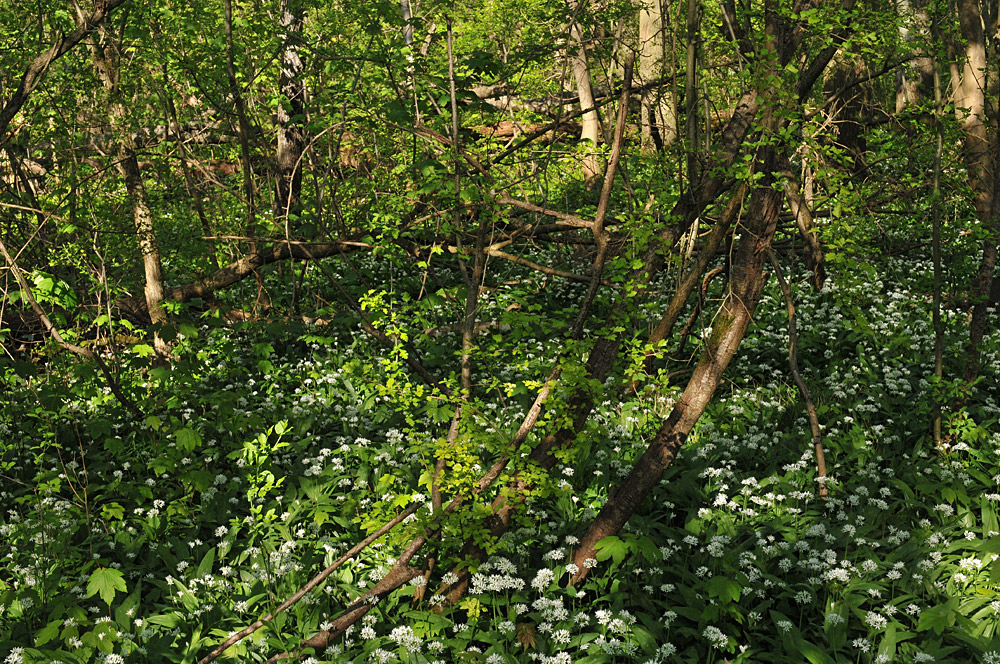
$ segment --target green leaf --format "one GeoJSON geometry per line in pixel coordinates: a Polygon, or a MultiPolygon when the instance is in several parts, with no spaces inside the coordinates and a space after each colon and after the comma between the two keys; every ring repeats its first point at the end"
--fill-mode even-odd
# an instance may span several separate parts
{"type": "Polygon", "coordinates": [[[57,619],[49,622],[46,626],[37,632],[35,639],[35,646],[38,647],[47,643],[57,637],[59,633],[59,628],[63,621],[57,619]]]}
{"type": "Polygon", "coordinates": [[[802,656],[811,664],[832,664],[834,661],[826,652],[817,646],[809,642],[802,640],[798,640],[798,649],[802,656]]]}
{"type": "Polygon", "coordinates": [[[150,623],[164,626],[168,628],[173,628],[178,626],[182,620],[181,614],[177,613],[168,613],[170,614],[157,615],[147,618],[146,621],[150,623]]]}
{"type": "Polygon", "coordinates": [[[616,536],[609,536],[596,543],[596,559],[599,561],[605,561],[612,557],[615,563],[621,563],[625,558],[628,552],[628,548],[625,542],[616,536]]]}
{"type": "Polygon", "coordinates": [[[920,615],[917,631],[921,632],[933,629],[936,634],[940,635],[949,627],[955,624],[956,610],[958,599],[953,597],[946,603],[926,609],[920,615]]]}
{"type": "Polygon", "coordinates": [[[145,344],[137,344],[132,347],[134,352],[141,357],[147,357],[151,356],[156,352],[151,345],[145,344]]]}
{"type": "Polygon", "coordinates": [[[87,587],[87,598],[99,593],[102,599],[109,607],[114,598],[117,591],[125,592],[127,588],[122,572],[112,568],[99,568],[91,574],[87,587]]]}
{"type": "Polygon", "coordinates": [[[200,578],[210,574],[214,563],[216,550],[215,548],[211,548],[207,552],[200,563],[197,570],[197,574],[200,578]]]}
{"type": "Polygon", "coordinates": [[[717,598],[723,605],[739,601],[742,588],[740,584],[724,576],[715,576],[710,579],[707,585],[710,596],[717,598]]]}
{"type": "Polygon", "coordinates": [[[187,452],[192,452],[195,448],[201,444],[201,438],[200,434],[192,429],[184,427],[175,431],[175,437],[179,448],[187,452]]]}

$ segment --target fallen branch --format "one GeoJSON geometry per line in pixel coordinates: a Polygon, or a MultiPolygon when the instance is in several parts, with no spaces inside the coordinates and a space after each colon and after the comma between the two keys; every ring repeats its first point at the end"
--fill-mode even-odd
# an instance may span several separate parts
{"type": "MultiPolygon", "coordinates": [[[[277,245],[255,251],[220,269],[208,276],[185,285],[166,290],[164,299],[179,302],[185,302],[198,297],[205,297],[221,289],[239,282],[253,274],[258,268],[290,258],[301,260],[318,259],[371,247],[366,243],[354,241],[339,241],[320,243],[296,243],[278,239],[272,239],[277,245]]],[[[145,313],[146,309],[144,297],[134,297],[117,302],[119,307],[134,314],[145,313]]]]}
{"type": "MultiPolygon", "coordinates": [[[[557,276],[572,281],[587,283],[591,282],[591,277],[586,276],[573,273],[542,265],[521,257],[510,254],[494,248],[489,248],[486,253],[491,256],[503,259],[539,272],[553,276],[557,276]]],[[[605,280],[601,280],[601,284],[608,287],[613,287],[612,283],[605,280]]]]}
{"type": "Polygon", "coordinates": [[[275,618],[279,614],[287,610],[320,584],[332,573],[342,565],[417,511],[423,504],[414,504],[405,510],[362,541],[314,577],[305,585],[279,605],[275,610],[259,620],[232,635],[198,662],[198,664],[208,664],[220,656],[227,649],[253,633],[275,618]]]}

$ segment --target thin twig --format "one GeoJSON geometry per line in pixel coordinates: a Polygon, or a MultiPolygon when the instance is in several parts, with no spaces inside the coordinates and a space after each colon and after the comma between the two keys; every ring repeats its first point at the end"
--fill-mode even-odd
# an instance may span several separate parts
{"type": "Polygon", "coordinates": [[[780,265],[773,250],[768,249],[768,255],[785,300],[789,319],[789,363],[792,376],[802,396],[808,414],[817,463],[817,478],[820,484],[819,491],[820,496],[825,498],[828,493],[826,483],[827,477],[825,459],[820,426],[816,409],[809,390],[799,371],[797,359],[797,338],[795,308],[790,288],[783,276],[780,265]]]}
{"type": "Polygon", "coordinates": [[[123,392],[120,385],[100,355],[88,349],[66,341],[38,303],[23,273],[9,252],[5,244],[0,239],[0,250],[8,263],[22,289],[22,295],[28,300],[29,304],[52,338],[59,346],[73,353],[93,360],[98,366],[105,378],[113,394],[118,400],[132,415],[141,420],[145,417],[139,409],[123,392]]]}

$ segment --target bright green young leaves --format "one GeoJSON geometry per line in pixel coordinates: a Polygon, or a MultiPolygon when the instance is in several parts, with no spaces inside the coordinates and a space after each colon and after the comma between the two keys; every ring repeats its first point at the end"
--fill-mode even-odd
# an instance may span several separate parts
{"type": "Polygon", "coordinates": [[[87,598],[99,593],[103,601],[110,606],[114,598],[117,591],[125,592],[127,588],[122,572],[112,568],[98,568],[91,575],[87,585],[87,598]]]}

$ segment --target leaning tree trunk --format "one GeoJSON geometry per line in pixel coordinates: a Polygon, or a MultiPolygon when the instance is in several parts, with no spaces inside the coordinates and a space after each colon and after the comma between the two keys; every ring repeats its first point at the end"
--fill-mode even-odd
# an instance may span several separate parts
{"type": "MultiPolygon", "coordinates": [[[[618,533],[643,500],[656,486],[710,401],[728,364],[735,355],[750,324],[766,280],[763,271],[781,207],[782,193],[775,185],[775,174],[779,160],[774,144],[766,144],[758,150],[753,170],[764,175],[751,196],[740,240],[732,260],[729,291],[713,320],[713,328],[705,343],[703,352],[686,388],[669,416],[630,473],[585,532],[574,554],[573,562],[577,566],[573,583],[583,580],[589,572],[588,562],[595,558],[597,543],[606,537],[618,533]]],[[[769,88],[758,91],[762,113],[760,128],[763,136],[774,136],[782,122],[775,114],[775,107],[779,102],[779,91],[769,88]]],[[[781,41],[782,25],[770,23],[774,15],[769,18],[767,47],[776,48],[768,73],[776,77],[776,67],[783,66],[794,51],[788,40],[781,41]]]]}
{"type": "Polygon", "coordinates": [[[597,543],[606,537],[617,533],[643,500],[657,484],[711,399],[726,367],[734,356],[749,326],[765,282],[763,270],[780,209],[781,193],[769,185],[773,180],[772,172],[775,166],[774,147],[767,147],[762,150],[759,171],[767,174],[751,197],[745,228],[733,261],[729,292],[714,319],[712,332],[707,340],[699,362],[685,390],[668,418],[630,473],[584,534],[574,556],[574,562],[577,566],[574,582],[582,580],[588,573],[587,561],[595,557],[597,543]]]}

